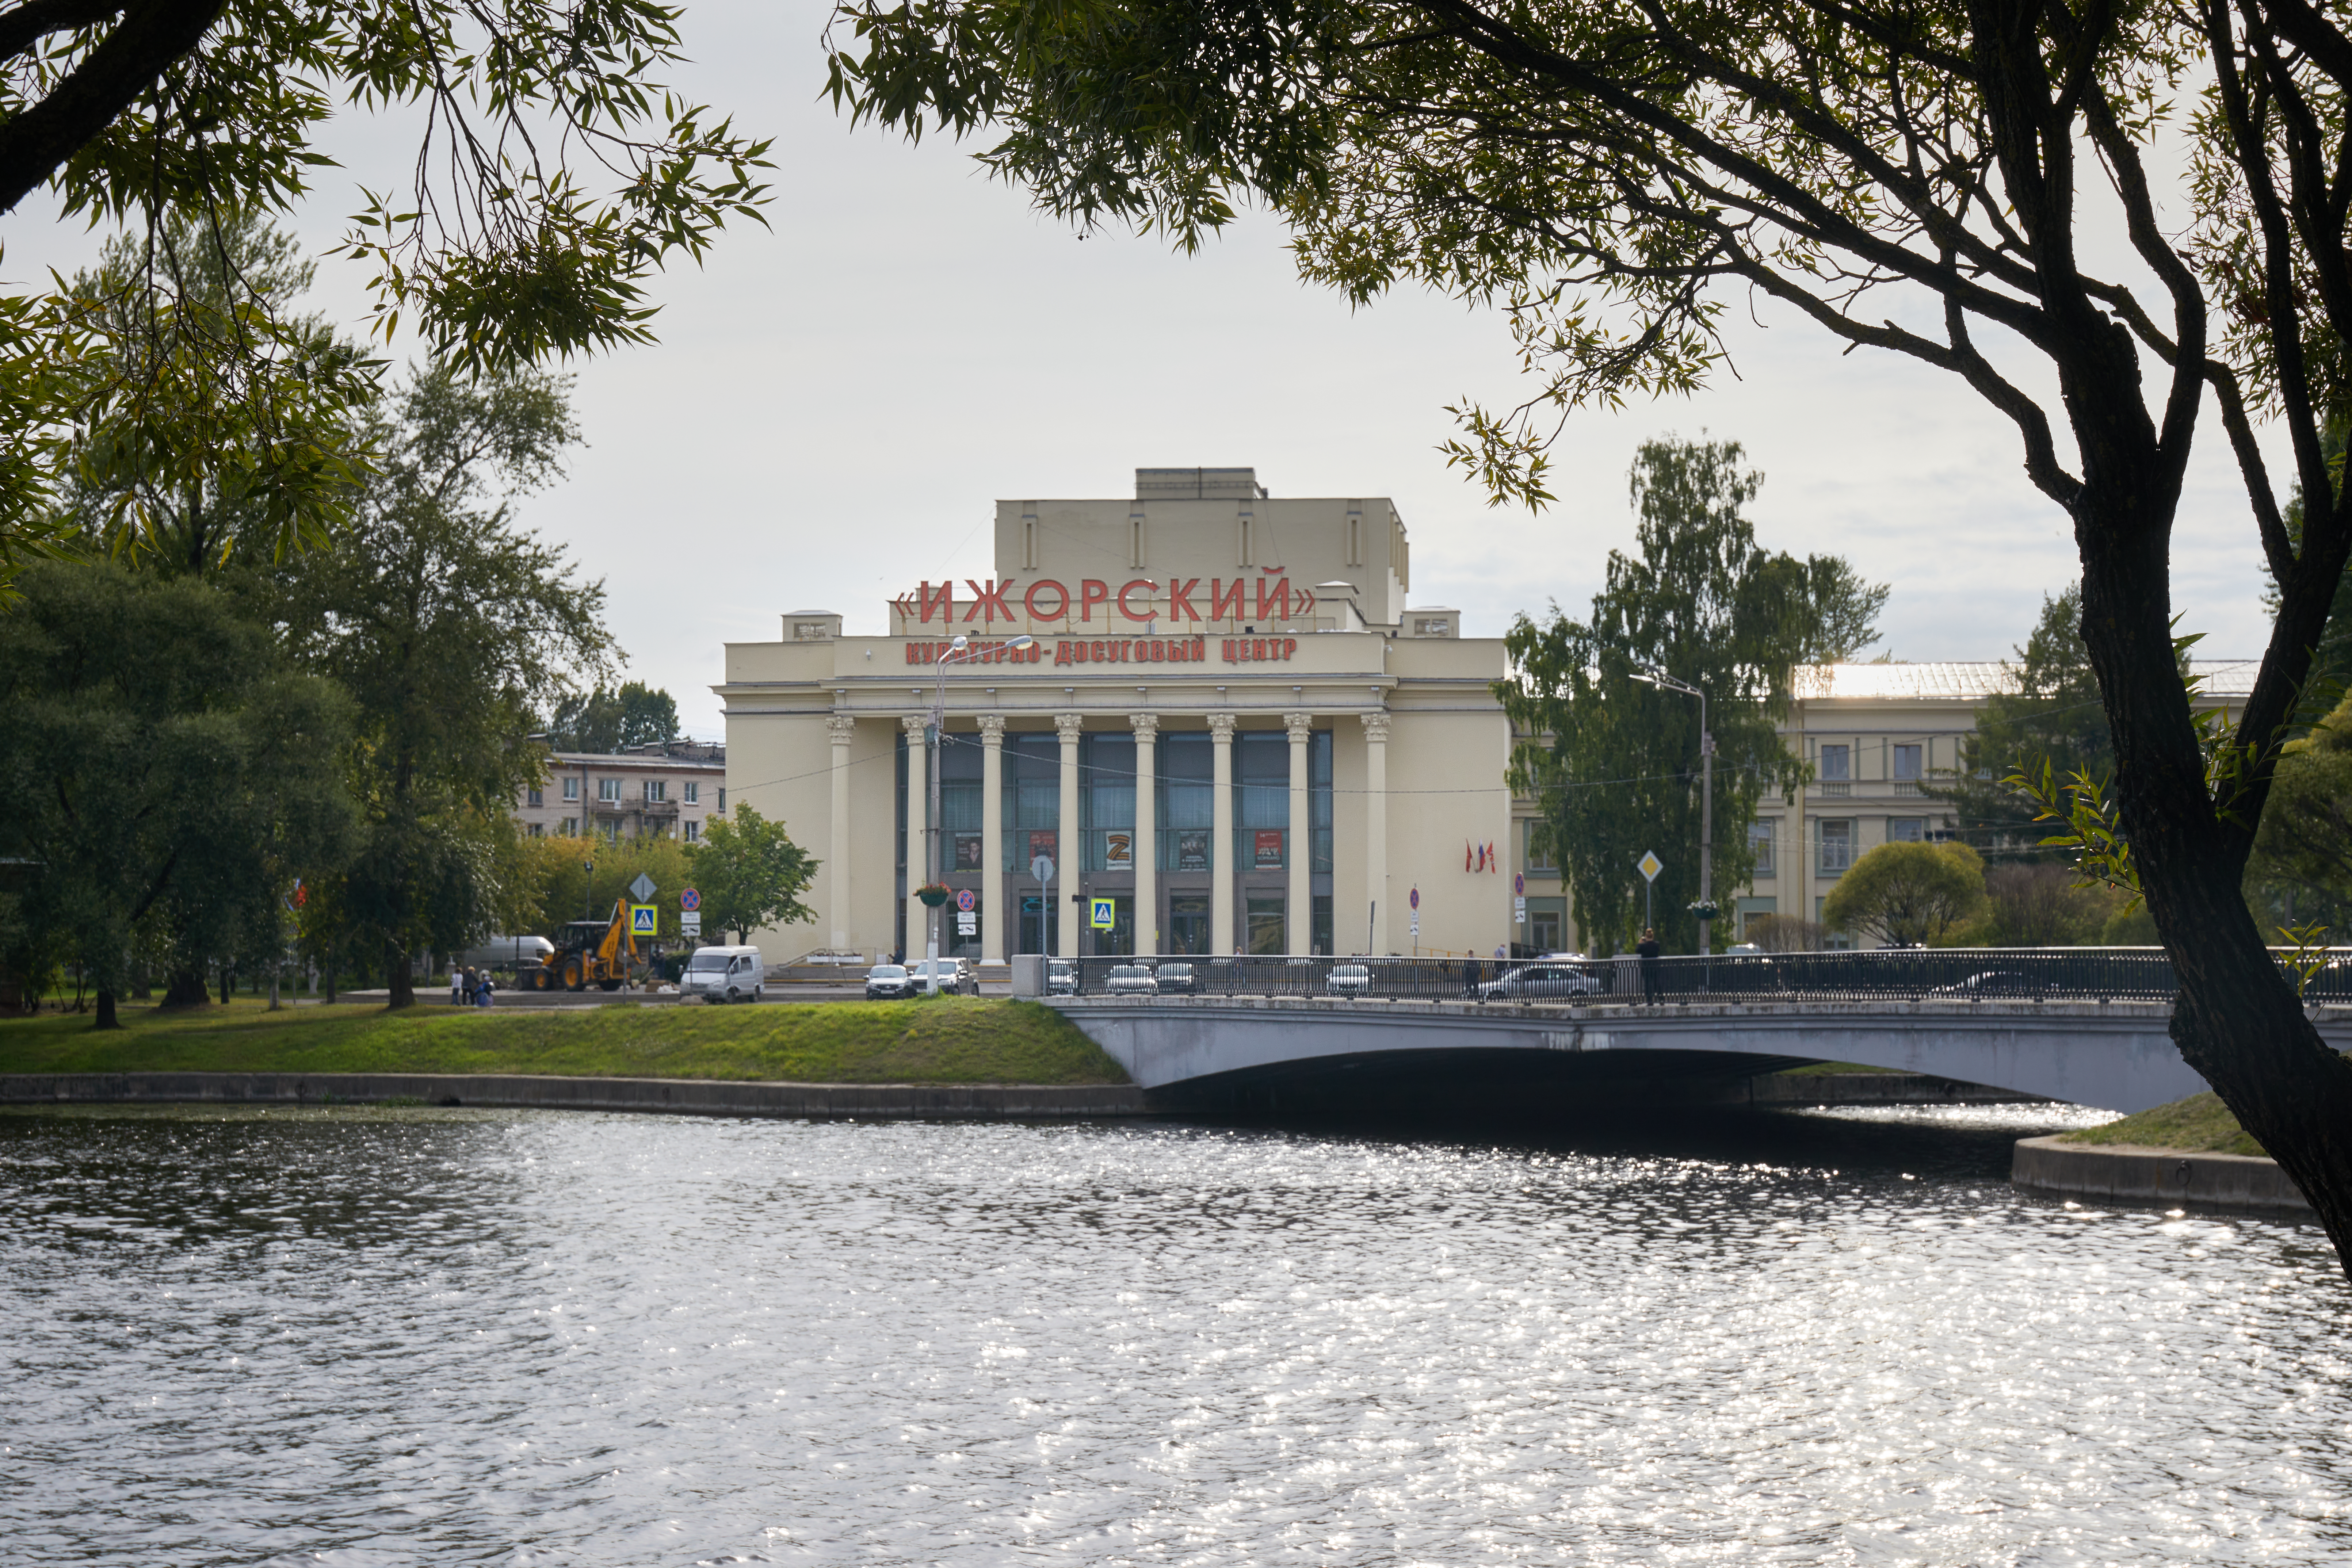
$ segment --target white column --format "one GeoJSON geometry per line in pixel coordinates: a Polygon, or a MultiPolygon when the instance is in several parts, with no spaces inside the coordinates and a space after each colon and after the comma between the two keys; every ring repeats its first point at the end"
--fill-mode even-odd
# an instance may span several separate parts
{"type": "Polygon", "coordinates": [[[1001,715],[982,715],[978,720],[983,746],[983,820],[982,833],[983,886],[982,908],[982,964],[993,966],[1005,962],[1004,925],[1007,918],[1004,900],[1002,831],[1002,746],[1005,721],[1001,715]]]}
{"type": "Polygon", "coordinates": [[[1366,764],[1365,776],[1367,831],[1364,859],[1367,897],[1373,902],[1370,936],[1372,953],[1384,954],[1390,950],[1388,934],[1393,917],[1388,886],[1388,850],[1385,752],[1391,716],[1385,710],[1360,714],[1366,739],[1366,764]]]}
{"type": "Polygon", "coordinates": [[[837,713],[828,716],[827,726],[832,749],[830,842],[826,865],[832,948],[846,951],[852,940],[850,831],[850,786],[851,747],[856,723],[852,716],[837,713]]]}
{"type": "Polygon", "coordinates": [[[1161,949],[1158,916],[1156,881],[1157,829],[1156,819],[1156,714],[1139,713],[1129,716],[1136,744],[1134,882],[1136,951],[1139,955],[1157,955],[1161,949]]]}
{"type": "Polygon", "coordinates": [[[1292,713],[1284,716],[1288,742],[1288,824],[1286,839],[1287,889],[1286,917],[1286,948],[1290,955],[1301,955],[1310,951],[1313,932],[1311,881],[1312,841],[1309,804],[1308,747],[1311,737],[1312,714],[1292,713]]]}
{"type": "Polygon", "coordinates": [[[1055,955],[1065,957],[1077,957],[1082,906],[1073,903],[1070,895],[1080,888],[1079,739],[1083,725],[1082,715],[1060,714],[1055,719],[1059,744],[1058,830],[1056,839],[1056,871],[1052,893],[1057,913],[1053,916],[1058,938],[1055,945],[1055,955]]]}
{"type": "Polygon", "coordinates": [[[907,804],[906,873],[907,886],[904,952],[909,963],[923,954],[927,936],[927,909],[915,895],[915,890],[926,881],[928,782],[928,761],[925,737],[929,715],[902,715],[902,726],[907,737],[906,800],[907,804]]]}
{"type": "Polygon", "coordinates": [[[1213,894],[1213,954],[1219,956],[1230,955],[1235,948],[1235,879],[1232,780],[1232,741],[1236,721],[1233,714],[1209,715],[1208,723],[1213,737],[1213,817],[1212,840],[1213,894]]]}

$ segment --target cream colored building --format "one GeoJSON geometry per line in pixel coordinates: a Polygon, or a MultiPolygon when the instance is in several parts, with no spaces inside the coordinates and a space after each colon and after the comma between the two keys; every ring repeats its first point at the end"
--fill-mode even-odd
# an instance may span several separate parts
{"type": "MultiPolygon", "coordinates": [[[[1717,892],[1736,936],[1759,915],[1792,915],[1817,923],[1829,891],[1861,853],[1891,841],[1928,839],[1955,830],[1949,810],[1922,789],[1961,767],[1961,745],[1988,697],[2014,689],[2011,667],[1990,661],[1838,664],[1801,669],[1796,684],[1798,700],[1781,732],[1790,751],[1812,764],[1812,781],[1795,792],[1766,794],[1751,824],[1717,821],[1717,832],[1748,831],[1758,848],[1758,873],[1748,888],[1717,892]]],[[[1581,943],[1559,872],[1529,861],[1534,804],[1516,802],[1512,845],[1529,883],[1529,945],[1538,949],[1581,943]]],[[[2206,696],[2235,718],[2259,666],[2252,661],[2197,661],[2190,667],[2206,696]]]]}
{"type": "Polygon", "coordinates": [[[889,606],[888,635],[847,637],[833,611],[787,613],[776,642],[729,644],[724,685],[729,787],[824,861],[808,903],[819,923],[761,936],[771,955],[922,953],[926,838],[936,828],[943,883],[974,904],[969,923],[943,911],[941,951],[996,966],[1012,954],[1490,953],[1513,939],[1507,722],[1490,687],[1506,671],[1501,640],[1463,637],[1457,612],[1407,605],[1411,554],[1404,523],[1386,498],[1271,498],[1248,469],[1139,469],[1131,498],[1000,501],[991,578],[916,581],[889,606]],[[940,821],[928,821],[929,726],[944,685],[940,821]],[[1096,902],[1108,901],[1109,928],[1093,927],[1096,902]],[[1053,862],[1050,888],[1033,873],[1040,858],[1053,862]]]}

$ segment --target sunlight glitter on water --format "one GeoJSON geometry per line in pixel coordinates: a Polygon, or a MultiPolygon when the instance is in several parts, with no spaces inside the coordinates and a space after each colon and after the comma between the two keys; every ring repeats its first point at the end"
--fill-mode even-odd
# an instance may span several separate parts
{"type": "Polygon", "coordinates": [[[2351,1549],[2352,1366],[2340,1350],[2351,1298],[2318,1231],[2292,1222],[2067,1207],[2010,1192],[2009,1141],[2082,1121],[2082,1113],[2009,1107],[1732,1118],[1508,1139],[1182,1126],[787,1124],[415,1111],[303,1115],[152,1112],[0,1116],[0,1290],[9,1328],[0,1539],[36,1563],[1000,1563],[1022,1554],[1086,1563],[2336,1563],[2351,1549]]]}

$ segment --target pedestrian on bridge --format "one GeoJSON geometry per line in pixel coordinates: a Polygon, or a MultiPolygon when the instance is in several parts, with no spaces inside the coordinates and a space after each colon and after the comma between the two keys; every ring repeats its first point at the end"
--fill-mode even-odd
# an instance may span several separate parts
{"type": "Polygon", "coordinates": [[[1661,1001],[1660,958],[1661,948],[1654,927],[1645,928],[1636,946],[1645,1003],[1654,1005],[1661,1001]]]}

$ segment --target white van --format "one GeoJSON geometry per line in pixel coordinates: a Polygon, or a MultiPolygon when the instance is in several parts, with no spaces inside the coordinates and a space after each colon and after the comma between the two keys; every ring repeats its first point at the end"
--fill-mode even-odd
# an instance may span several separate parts
{"type": "Polygon", "coordinates": [[[713,1003],[761,1000],[763,993],[764,967],[760,949],[755,946],[706,946],[695,951],[680,976],[679,989],[683,997],[699,997],[713,1003]]]}

